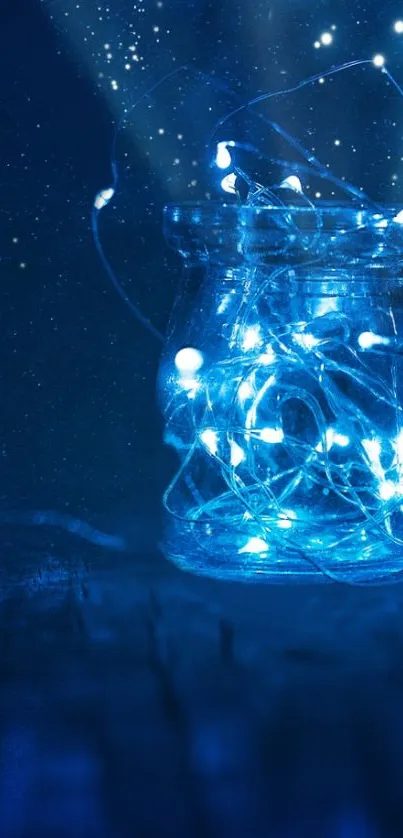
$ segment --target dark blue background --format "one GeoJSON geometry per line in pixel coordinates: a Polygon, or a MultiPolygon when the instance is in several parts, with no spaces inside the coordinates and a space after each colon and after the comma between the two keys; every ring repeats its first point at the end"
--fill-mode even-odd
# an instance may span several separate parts
{"type": "MultiPolygon", "coordinates": [[[[16,0],[0,8],[0,148],[1,152],[0,235],[0,411],[1,577],[0,610],[0,834],[6,838],[85,836],[230,836],[288,838],[402,838],[403,800],[401,792],[402,594],[399,588],[368,592],[344,588],[261,589],[211,582],[180,574],[160,556],[161,496],[175,465],[174,456],[161,445],[162,427],[154,393],[160,347],[134,319],[113,290],[93,246],[90,216],[94,195],[110,182],[110,152],[115,118],[85,63],[65,40],[62,16],[51,23],[61,4],[16,0]],[[66,513],[128,540],[126,553],[108,552],[57,527],[27,526],[32,509],[66,513]]],[[[296,80],[318,67],[302,37],[308,25],[318,34],[335,19],[345,35],[334,62],[370,55],[390,43],[390,54],[399,62],[401,49],[387,29],[401,5],[357,4],[347,11],[344,4],[290,2],[274,3],[278,29],[265,34],[268,9],[264,3],[166,3],[163,20],[173,31],[170,49],[151,45],[152,5],[146,67],[130,94],[143,90],[168,70],[174,49],[180,62],[190,60],[205,73],[215,72],[249,96],[271,87],[282,61],[296,80]],[[366,33],[357,46],[357,18],[366,33]]],[[[160,222],[162,204],[169,196],[154,178],[147,194],[148,174],[143,155],[132,150],[127,190],[135,180],[134,206],[107,218],[102,231],[109,256],[120,269],[134,300],[161,330],[165,327],[179,275],[179,262],[163,245],[160,222]]],[[[121,24],[130,11],[123,2],[111,4],[121,24]]],[[[367,103],[372,117],[385,107],[382,98],[367,103]]],[[[362,176],[385,175],[362,165],[362,176]]],[[[96,31],[99,44],[108,36],[96,31]]]]}

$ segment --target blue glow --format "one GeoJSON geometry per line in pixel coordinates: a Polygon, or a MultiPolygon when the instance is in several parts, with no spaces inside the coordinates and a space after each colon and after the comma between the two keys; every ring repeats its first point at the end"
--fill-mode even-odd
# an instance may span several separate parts
{"type": "MultiPolygon", "coordinates": [[[[167,207],[165,218],[166,239],[186,259],[188,275],[197,264],[203,265],[204,279],[181,322],[171,324],[163,352],[160,381],[165,415],[165,439],[177,449],[181,465],[163,498],[172,520],[165,544],[166,554],[182,567],[207,575],[240,578],[339,580],[360,584],[385,581],[403,569],[403,477],[400,438],[402,420],[397,366],[401,351],[394,309],[387,300],[398,284],[397,261],[402,249],[401,212],[381,206],[353,184],[334,176],[327,166],[276,123],[254,109],[263,102],[289,94],[351,68],[366,66],[381,73],[402,96],[403,90],[386,67],[383,55],[352,61],[314,75],[285,90],[266,93],[238,106],[217,122],[207,143],[211,169],[219,174],[218,188],[230,203],[167,207]],[[271,129],[294,154],[293,162],[273,159],[250,142],[217,138],[232,117],[246,110],[271,129]],[[312,181],[319,178],[341,192],[343,204],[323,205],[308,192],[312,181]],[[258,183],[251,172],[256,159],[277,165],[284,174],[277,183],[258,183]],[[295,151],[304,162],[295,163],[295,151]]],[[[94,240],[107,273],[136,318],[161,341],[161,335],[127,298],[103,253],[98,232],[98,215],[113,199],[118,184],[115,140],[112,159],[113,184],[97,194],[93,209],[94,240]]],[[[175,70],[151,89],[155,90],[179,70],[175,70]]]]}
{"type": "Polygon", "coordinates": [[[191,349],[210,359],[197,368],[197,386],[190,401],[169,369],[176,356],[175,341],[181,341],[182,323],[172,324],[163,359],[161,383],[167,433],[177,449],[182,465],[165,493],[164,504],[171,517],[165,544],[166,554],[182,568],[223,578],[314,581],[329,579],[358,584],[382,583],[398,576],[403,569],[403,391],[398,387],[403,374],[403,342],[395,322],[403,322],[403,305],[399,301],[399,267],[403,233],[385,207],[385,225],[372,210],[318,205],[313,216],[310,207],[222,206],[207,204],[197,206],[197,220],[192,227],[193,206],[173,207],[165,225],[173,224],[176,240],[190,235],[196,253],[214,247],[214,262],[206,262],[204,279],[188,311],[185,334],[198,336],[191,349]],[[210,221],[221,230],[222,261],[218,255],[210,221]],[[373,251],[381,259],[374,272],[373,251]],[[271,242],[277,248],[271,257],[271,242]]]}

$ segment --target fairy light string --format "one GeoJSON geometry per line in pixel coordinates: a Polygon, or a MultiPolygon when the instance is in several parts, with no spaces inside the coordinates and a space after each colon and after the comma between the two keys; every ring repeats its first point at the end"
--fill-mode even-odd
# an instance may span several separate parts
{"type": "MultiPolygon", "coordinates": [[[[238,153],[265,156],[251,144],[220,140],[215,145],[215,163],[223,192],[238,197],[238,251],[245,263],[239,267],[206,265],[206,281],[213,301],[210,328],[215,328],[219,354],[213,346],[182,346],[172,361],[165,388],[170,395],[165,406],[166,439],[177,449],[182,463],[164,495],[165,507],[179,524],[171,546],[175,560],[201,572],[205,561],[213,575],[251,576],[282,576],[293,562],[296,577],[322,574],[326,578],[358,584],[380,583],[400,574],[399,555],[403,567],[403,410],[399,376],[403,347],[395,321],[393,304],[399,284],[398,264],[403,242],[403,214],[379,205],[354,186],[337,179],[314,157],[275,123],[269,123],[305,160],[290,165],[290,174],[279,183],[267,186],[255,182],[238,160],[238,153]],[[253,213],[270,212],[283,246],[264,266],[258,255],[253,262],[253,213]],[[348,206],[321,206],[304,193],[302,184],[310,173],[330,181],[343,191],[348,206]],[[335,288],[336,284],[352,295],[351,301],[335,288]],[[287,293],[291,298],[288,308],[283,303],[287,293]],[[241,187],[248,192],[242,200],[241,187]]],[[[233,115],[277,95],[285,95],[330,74],[368,63],[380,69],[403,97],[403,91],[385,66],[381,55],[370,61],[351,62],[310,78],[287,91],[262,95],[231,112],[215,127],[211,140],[233,115]]]]}

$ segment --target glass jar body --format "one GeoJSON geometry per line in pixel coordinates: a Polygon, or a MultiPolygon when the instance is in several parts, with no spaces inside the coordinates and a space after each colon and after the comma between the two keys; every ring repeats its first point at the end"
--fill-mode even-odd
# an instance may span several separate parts
{"type": "MultiPolygon", "coordinates": [[[[403,568],[403,285],[394,255],[356,250],[353,259],[321,252],[316,240],[313,253],[283,251],[291,234],[266,237],[260,229],[245,234],[245,225],[234,225],[231,243],[221,230],[206,248],[203,231],[192,239],[187,228],[178,248],[185,257],[183,280],[174,306],[160,367],[159,390],[165,425],[165,440],[177,450],[179,467],[164,498],[167,515],[164,550],[169,558],[185,569],[217,577],[275,581],[324,581],[332,579],[363,583],[393,579],[403,568]],[[276,242],[282,237],[282,248],[276,251],[276,242]]],[[[304,241],[312,242],[313,235],[304,233],[304,241]]],[[[168,235],[175,221],[168,218],[168,235]]],[[[204,236],[211,238],[211,224],[204,236]]]]}

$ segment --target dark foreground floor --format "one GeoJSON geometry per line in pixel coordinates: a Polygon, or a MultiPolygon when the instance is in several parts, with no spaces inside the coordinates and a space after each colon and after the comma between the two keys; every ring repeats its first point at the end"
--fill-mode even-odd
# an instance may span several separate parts
{"type": "Polygon", "coordinates": [[[313,588],[257,588],[217,583],[184,575],[157,556],[106,554],[90,548],[72,558],[28,554],[17,571],[6,554],[0,620],[0,833],[3,838],[116,838],[182,836],[233,838],[401,838],[403,832],[403,587],[366,591],[335,586],[313,588]]]}

